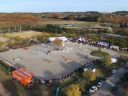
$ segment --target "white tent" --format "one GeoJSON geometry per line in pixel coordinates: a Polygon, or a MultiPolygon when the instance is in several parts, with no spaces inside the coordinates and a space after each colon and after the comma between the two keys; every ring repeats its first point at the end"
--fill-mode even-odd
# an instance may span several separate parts
{"type": "Polygon", "coordinates": [[[47,39],[52,42],[53,41],[57,39],[59,39],[63,41],[63,42],[67,42],[69,40],[64,36],[60,37],[51,37],[47,39]]]}
{"type": "Polygon", "coordinates": [[[114,63],[118,62],[117,61],[117,59],[115,58],[111,58],[111,62],[114,63]]]}
{"type": "Polygon", "coordinates": [[[82,69],[84,70],[85,73],[88,69],[89,68],[87,68],[82,69]]]}
{"type": "Polygon", "coordinates": [[[96,71],[96,69],[94,69],[91,71],[95,73],[96,71]]]}

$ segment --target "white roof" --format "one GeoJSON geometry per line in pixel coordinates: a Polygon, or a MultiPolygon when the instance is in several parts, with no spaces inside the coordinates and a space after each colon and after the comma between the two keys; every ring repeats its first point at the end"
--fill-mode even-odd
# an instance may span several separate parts
{"type": "Polygon", "coordinates": [[[96,72],[96,69],[93,69],[92,72],[96,72]]]}
{"type": "Polygon", "coordinates": [[[84,68],[84,72],[86,72],[88,69],[89,68],[84,68]]]}
{"type": "Polygon", "coordinates": [[[117,61],[117,59],[115,58],[111,58],[111,62],[114,63],[118,62],[117,61]]]}
{"type": "Polygon", "coordinates": [[[60,37],[51,37],[47,40],[52,41],[56,40],[54,39],[59,39],[63,41],[67,41],[68,39],[64,36],[60,37]]]}

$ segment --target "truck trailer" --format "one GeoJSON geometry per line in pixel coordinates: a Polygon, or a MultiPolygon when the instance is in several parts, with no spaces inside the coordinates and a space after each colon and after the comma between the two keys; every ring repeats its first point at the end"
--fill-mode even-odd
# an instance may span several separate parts
{"type": "Polygon", "coordinates": [[[18,69],[14,71],[12,71],[12,78],[20,82],[20,84],[26,87],[28,87],[32,85],[33,83],[33,74],[25,69],[26,68],[22,68],[18,69]]]}

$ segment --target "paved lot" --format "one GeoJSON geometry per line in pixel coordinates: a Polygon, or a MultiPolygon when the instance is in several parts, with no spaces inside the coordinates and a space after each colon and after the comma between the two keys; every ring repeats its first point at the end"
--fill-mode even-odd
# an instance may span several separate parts
{"type": "MultiPolygon", "coordinates": [[[[31,72],[35,74],[38,78],[47,80],[55,78],[58,78],[72,72],[76,69],[83,65],[88,63],[91,62],[92,58],[93,59],[99,58],[97,57],[91,56],[90,53],[94,50],[98,50],[98,48],[97,47],[93,47],[88,45],[83,45],[75,43],[64,43],[63,50],[55,51],[54,48],[55,48],[53,45],[49,44],[44,44],[32,46],[27,49],[20,48],[20,49],[11,50],[6,52],[0,53],[0,57],[10,62],[14,65],[18,67],[25,67],[31,72]]],[[[104,51],[105,51],[109,52],[112,56],[116,56],[118,55],[117,53],[106,49],[101,49],[104,51]]]]}

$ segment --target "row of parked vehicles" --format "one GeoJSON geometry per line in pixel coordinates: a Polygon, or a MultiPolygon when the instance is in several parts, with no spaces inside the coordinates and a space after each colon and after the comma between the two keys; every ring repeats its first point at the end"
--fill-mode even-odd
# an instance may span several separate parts
{"type": "Polygon", "coordinates": [[[89,93],[90,95],[94,94],[97,90],[103,86],[105,79],[101,79],[103,80],[100,80],[97,84],[93,86],[89,89],[89,93]]]}
{"type": "MultiPolygon", "coordinates": [[[[89,95],[95,94],[95,93],[98,89],[102,87],[105,81],[105,79],[100,79],[102,80],[98,80],[100,81],[96,83],[98,84],[96,84],[89,89],[89,95]]],[[[114,69],[110,72],[113,74],[114,74],[118,71],[115,69],[114,69]]]]}

